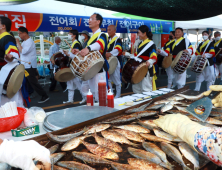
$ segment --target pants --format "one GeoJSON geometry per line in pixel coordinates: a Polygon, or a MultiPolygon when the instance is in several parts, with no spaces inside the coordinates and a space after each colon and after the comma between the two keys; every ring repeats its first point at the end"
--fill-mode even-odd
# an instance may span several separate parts
{"type": "Polygon", "coordinates": [[[118,60],[118,64],[113,74],[111,74],[108,81],[109,85],[110,88],[113,93],[113,90],[111,82],[113,82],[116,86],[116,94],[115,98],[119,98],[121,95],[121,85],[120,70],[120,64],[118,60]]]}
{"type": "MultiPolygon", "coordinates": [[[[87,98],[85,97],[87,96],[83,94],[81,90],[81,83],[79,78],[77,77],[75,77],[75,78],[67,82],[68,96],[69,100],[70,99],[72,98],[73,100],[74,94],[74,90],[78,89],[79,90],[81,94],[83,99],[87,98]]],[[[73,101],[72,99],[71,101],[73,101]]]]}
{"type": "Polygon", "coordinates": [[[204,81],[208,82],[207,83],[207,90],[209,90],[209,86],[212,85],[215,80],[214,70],[214,66],[213,65],[211,66],[206,66],[202,72],[203,73],[197,74],[196,72],[196,84],[195,91],[200,91],[201,83],[204,81]]]}
{"type": "Polygon", "coordinates": [[[219,71],[221,78],[222,81],[222,64],[218,65],[216,65],[216,66],[219,71]]]}
{"type": "MultiPolygon", "coordinates": [[[[51,83],[49,89],[49,91],[51,91],[55,90],[57,83],[56,79],[55,81],[53,70],[49,70],[51,71],[51,83]]],[[[63,90],[65,90],[67,86],[66,83],[67,82],[59,82],[63,90]]]]}
{"type": "Polygon", "coordinates": [[[44,96],[47,95],[43,88],[41,86],[38,82],[38,80],[36,78],[36,68],[30,68],[25,70],[29,73],[29,77],[28,75],[27,79],[31,86],[40,96],[44,96]]]}
{"type": "Polygon", "coordinates": [[[185,86],[186,82],[186,71],[185,69],[184,73],[180,74],[175,72],[176,71],[173,71],[174,75],[174,77],[175,81],[174,81],[176,86],[177,86],[178,89],[183,88],[185,86]]]}
{"type": "Polygon", "coordinates": [[[98,85],[99,81],[101,78],[106,81],[106,75],[105,71],[101,73],[97,73],[92,79],[88,80],[88,83],[91,91],[94,97],[95,97],[95,101],[99,101],[98,94],[98,85]]]}
{"type": "MultiPolygon", "coordinates": [[[[172,84],[174,80],[174,72],[172,68],[170,67],[169,66],[166,70],[166,71],[168,78],[168,83],[167,88],[171,88],[172,84]]],[[[175,85],[175,82],[174,83],[175,85]]]]}
{"type": "Polygon", "coordinates": [[[133,84],[132,87],[134,93],[138,93],[141,94],[143,92],[148,92],[153,90],[152,85],[152,76],[151,78],[148,70],[147,74],[142,81],[136,84],[133,84]]]}

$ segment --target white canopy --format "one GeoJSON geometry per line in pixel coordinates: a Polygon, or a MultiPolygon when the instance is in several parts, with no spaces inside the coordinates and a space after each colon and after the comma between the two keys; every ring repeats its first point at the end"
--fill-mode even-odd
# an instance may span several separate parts
{"type": "Polygon", "coordinates": [[[14,5],[0,6],[0,10],[5,11],[13,11],[22,12],[41,13],[56,14],[67,15],[86,16],[90,16],[94,13],[100,13],[103,17],[112,18],[119,18],[111,14],[117,13],[116,12],[87,6],[70,3],[53,0],[39,0],[29,3],[17,5],[14,5]]]}
{"type": "Polygon", "coordinates": [[[222,15],[219,15],[217,16],[204,19],[188,21],[175,21],[175,27],[180,27],[184,29],[188,30],[188,33],[196,34],[198,30],[199,34],[200,33],[204,30],[206,30],[208,28],[212,28],[215,30],[213,31],[218,31],[222,30],[222,15]]]}

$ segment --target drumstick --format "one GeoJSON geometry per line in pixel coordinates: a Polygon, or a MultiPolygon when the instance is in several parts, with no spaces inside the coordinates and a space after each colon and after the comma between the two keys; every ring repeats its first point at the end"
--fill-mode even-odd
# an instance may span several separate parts
{"type": "Polygon", "coordinates": [[[17,60],[21,62],[25,62],[26,63],[31,64],[31,62],[21,61],[23,60],[13,57],[12,58],[17,60]]]}
{"type": "Polygon", "coordinates": [[[215,56],[215,57],[219,54],[222,49],[222,47],[215,56]]]}
{"type": "Polygon", "coordinates": [[[64,40],[71,49],[72,49],[71,45],[67,42],[68,41],[64,39],[64,40]]]}

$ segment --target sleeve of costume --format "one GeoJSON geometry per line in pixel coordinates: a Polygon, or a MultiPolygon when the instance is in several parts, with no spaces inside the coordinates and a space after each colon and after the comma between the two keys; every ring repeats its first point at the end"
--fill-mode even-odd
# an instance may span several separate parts
{"type": "Polygon", "coordinates": [[[168,57],[169,53],[171,53],[171,44],[174,44],[172,43],[169,45],[168,45],[164,51],[167,55],[168,57]]]}
{"type": "Polygon", "coordinates": [[[187,49],[191,56],[192,54],[193,56],[193,48],[190,42],[189,43],[188,49],[187,49]]]}
{"type": "Polygon", "coordinates": [[[214,57],[215,55],[215,51],[213,42],[212,42],[209,47],[209,54],[213,55],[210,57],[214,57]]]}
{"type": "MultiPolygon", "coordinates": [[[[5,37],[5,40],[3,45],[5,50],[5,54],[7,54],[5,55],[10,54],[14,56],[12,57],[19,58],[19,52],[16,46],[15,40],[12,36],[9,36],[5,37]]],[[[14,59],[13,61],[18,61],[14,59]]],[[[8,62],[6,59],[4,60],[8,62]]]]}
{"type": "Polygon", "coordinates": [[[82,49],[80,44],[78,43],[76,43],[73,48],[73,49],[77,49],[81,50],[82,49]]]}
{"type": "Polygon", "coordinates": [[[102,53],[105,51],[107,51],[107,47],[108,37],[107,38],[106,34],[102,33],[100,36],[100,37],[96,42],[91,45],[90,46],[91,50],[97,50],[101,52],[102,53]]]}
{"type": "Polygon", "coordinates": [[[32,45],[34,42],[30,43],[26,43],[26,45],[22,47],[22,49],[21,54],[25,54],[23,55],[30,53],[31,51],[32,49],[33,51],[32,46],[32,45]]]}
{"type": "Polygon", "coordinates": [[[160,54],[161,55],[165,57],[168,56],[168,53],[165,51],[161,49],[160,54]]]}
{"type": "Polygon", "coordinates": [[[118,55],[121,55],[122,53],[122,42],[118,37],[118,39],[114,48],[115,49],[117,49],[119,53],[118,55]]]}
{"type": "MultiPolygon", "coordinates": [[[[157,56],[156,52],[155,45],[152,45],[151,48],[151,50],[149,54],[149,58],[155,60],[157,63],[157,56]]],[[[155,64],[155,63],[154,62],[154,64],[155,64]]]]}
{"type": "Polygon", "coordinates": [[[117,49],[113,49],[113,50],[109,52],[114,56],[118,56],[119,55],[119,51],[117,49]]]}
{"type": "Polygon", "coordinates": [[[201,55],[200,50],[200,48],[201,44],[199,44],[198,48],[196,50],[195,55],[201,55]]]}
{"type": "Polygon", "coordinates": [[[53,46],[51,46],[49,50],[49,57],[51,58],[54,53],[53,52],[53,46]]]}

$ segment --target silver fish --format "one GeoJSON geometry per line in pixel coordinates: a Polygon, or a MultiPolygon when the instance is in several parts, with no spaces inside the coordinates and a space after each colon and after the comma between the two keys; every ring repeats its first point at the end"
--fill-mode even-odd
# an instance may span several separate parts
{"type": "Polygon", "coordinates": [[[50,154],[52,154],[56,152],[59,146],[59,144],[57,144],[49,148],[50,154]]]}
{"type": "Polygon", "coordinates": [[[170,102],[168,103],[161,108],[161,113],[163,113],[167,111],[172,109],[174,105],[170,102]]]}
{"type": "Polygon", "coordinates": [[[114,170],[136,170],[138,169],[132,166],[127,164],[113,163],[111,165],[114,170]]]}
{"type": "Polygon", "coordinates": [[[159,147],[154,144],[150,142],[143,142],[142,144],[143,148],[149,152],[150,152],[158,156],[162,161],[168,165],[170,166],[168,167],[173,167],[168,161],[166,155],[159,147]]]}
{"type": "Polygon", "coordinates": [[[91,134],[95,132],[100,132],[107,129],[112,125],[108,124],[96,124],[92,126],[91,126],[89,130],[88,130],[83,133],[84,135],[87,134],[91,134]]]}
{"type": "Polygon", "coordinates": [[[54,135],[51,133],[50,132],[46,133],[47,137],[51,140],[58,143],[62,143],[66,142],[71,139],[78,136],[82,135],[87,129],[88,128],[84,128],[84,129],[78,132],[70,134],[62,135],[54,135]]]}
{"type": "Polygon", "coordinates": [[[175,105],[176,108],[180,111],[182,111],[186,113],[190,113],[186,110],[186,107],[182,107],[178,106],[175,105]]]}
{"type": "Polygon", "coordinates": [[[59,166],[67,168],[73,170],[95,170],[95,169],[87,165],[74,161],[61,161],[57,163],[59,166]]]}
{"type": "MultiPolygon", "coordinates": [[[[207,123],[217,125],[222,125],[222,121],[209,117],[204,121],[207,123]]],[[[187,116],[192,120],[199,121],[201,121],[195,117],[191,115],[187,116]]]]}
{"type": "Polygon", "coordinates": [[[158,105],[161,104],[166,104],[170,102],[171,101],[164,99],[166,100],[162,100],[154,102],[154,104],[158,105]]]}
{"type": "Polygon", "coordinates": [[[146,108],[145,110],[156,110],[164,106],[165,104],[166,103],[156,104],[154,102],[154,105],[152,105],[146,108]]]}
{"type": "Polygon", "coordinates": [[[189,115],[189,113],[179,110],[170,110],[166,112],[173,114],[178,114],[189,115]]]}
{"type": "Polygon", "coordinates": [[[148,101],[148,103],[141,106],[140,107],[127,110],[125,113],[132,113],[137,112],[144,111],[146,107],[150,105],[152,102],[151,100],[149,103],[148,101]]]}
{"type": "Polygon", "coordinates": [[[163,168],[160,166],[154,163],[147,160],[134,158],[128,158],[128,163],[132,166],[136,168],[139,168],[141,170],[165,170],[165,168],[163,168]]]}
{"type": "Polygon", "coordinates": [[[55,163],[54,164],[62,158],[65,154],[64,152],[59,152],[61,153],[55,153],[50,155],[51,162],[55,163]]]}
{"type": "Polygon", "coordinates": [[[153,124],[153,120],[143,120],[145,121],[138,120],[138,122],[137,123],[146,128],[150,130],[151,130],[155,129],[153,128],[160,129],[154,122],[153,124]]]}
{"type": "Polygon", "coordinates": [[[194,170],[198,170],[200,168],[199,165],[199,156],[197,152],[192,149],[189,145],[183,142],[184,143],[179,143],[179,148],[184,157],[194,164],[194,170]]]}
{"type": "Polygon", "coordinates": [[[177,96],[173,96],[166,99],[172,101],[178,101],[186,99],[183,97],[177,96]]]}
{"type": "Polygon", "coordinates": [[[183,169],[186,170],[192,170],[188,167],[187,167],[183,161],[182,156],[178,150],[176,148],[169,144],[164,142],[161,142],[161,148],[166,154],[177,162],[181,165],[182,165],[183,169]]]}
{"type": "Polygon", "coordinates": [[[178,142],[182,142],[183,140],[178,137],[173,136],[165,132],[161,131],[157,129],[153,129],[154,132],[156,136],[167,140],[169,141],[178,142]]]}
{"type": "Polygon", "coordinates": [[[143,127],[139,125],[135,125],[131,124],[129,125],[125,125],[117,126],[113,126],[116,128],[128,130],[138,133],[150,133],[150,129],[149,131],[148,129],[143,127]]]}
{"type": "Polygon", "coordinates": [[[181,94],[176,94],[179,96],[184,98],[188,100],[195,100],[193,101],[198,100],[204,97],[203,93],[200,94],[196,96],[193,96],[181,94]]]}

